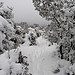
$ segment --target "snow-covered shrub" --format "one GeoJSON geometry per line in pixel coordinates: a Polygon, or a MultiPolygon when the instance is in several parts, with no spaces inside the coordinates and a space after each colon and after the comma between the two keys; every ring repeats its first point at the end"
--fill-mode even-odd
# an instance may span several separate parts
{"type": "Polygon", "coordinates": [[[27,75],[30,75],[29,71],[28,71],[29,69],[28,69],[29,64],[28,63],[27,57],[23,55],[22,55],[21,51],[18,50],[17,49],[14,49],[9,52],[10,55],[10,58],[8,57],[8,51],[4,52],[2,55],[0,55],[0,73],[2,75],[4,74],[4,75],[26,75],[27,74],[27,75]],[[20,61],[20,60],[23,60],[23,61],[20,61]],[[20,61],[20,62],[19,61],[20,61]]]}
{"type": "Polygon", "coordinates": [[[25,43],[28,45],[33,46],[31,45],[36,45],[36,39],[37,37],[36,32],[34,28],[29,27],[28,30],[28,32],[25,36],[25,43]]]}
{"type": "Polygon", "coordinates": [[[13,34],[15,35],[11,37],[10,41],[12,41],[14,45],[13,44],[14,47],[12,48],[16,49],[19,45],[24,43],[24,41],[25,43],[24,38],[23,39],[21,35],[13,34]]]}
{"type": "MultiPolygon", "coordinates": [[[[42,42],[43,44],[44,38],[46,41],[46,37],[45,32],[42,28],[38,27],[30,27],[29,26],[28,31],[25,35],[25,43],[28,45],[41,45],[42,42]],[[37,42],[38,39],[39,39],[41,40],[37,42]],[[41,43],[37,43],[41,41],[42,41],[41,43]],[[43,38],[43,39],[42,40],[42,38],[43,38]]],[[[45,44],[45,43],[44,42],[44,44],[45,44]]],[[[47,43],[47,45],[48,45],[48,44],[47,43]]]]}

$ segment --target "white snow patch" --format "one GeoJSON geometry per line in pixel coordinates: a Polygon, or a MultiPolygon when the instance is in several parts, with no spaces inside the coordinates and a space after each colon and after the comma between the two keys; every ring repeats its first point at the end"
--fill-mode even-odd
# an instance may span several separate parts
{"type": "Polygon", "coordinates": [[[36,39],[36,42],[38,46],[47,46],[51,43],[49,41],[41,36],[40,37],[36,39]]]}
{"type": "Polygon", "coordinates": [[[45,45],[45,46],[31,46],[29,47],[29,46],[25,46],[25,45],[22,46],[18,49],[21,50],[23,54],[24,55],[28,57],[28,62],[29,62],[30,66],[29,66],[29,71],[30,71],[30,73],[32,73],[33,75],[50,75],[51,72],[49,71],[50,73],[49,74],[45,74],[48,73],[47,70],[49,69],[50,70],[52,69],[53,66],[52,65],[50,66],[50,64],[53,64],[55,66],[54,63],[57,61],[55,60],[56,58],[54,58],[52,55],[53,55],[53,52],[56,52],[57,51],[57,45],[56,44],[55,45],[52,45],[50,47],[45,45]],[[46,68],[46,71],[45,71],[45,68],[46,68]],[[45,71],[45,73],[43,73],[45,71]],[[54,62],[54,63],[53,62],[54,62]],[[41,73],[42,73],[42,74],[41,73]]]}

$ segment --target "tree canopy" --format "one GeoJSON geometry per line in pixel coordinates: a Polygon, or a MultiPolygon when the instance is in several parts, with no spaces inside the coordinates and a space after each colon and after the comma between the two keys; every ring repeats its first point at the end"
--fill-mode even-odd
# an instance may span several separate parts
{"type": "Polygon", "coordinates": [[[33,5],[34,5],[36,10],[39,11],[39,15],[40,15],[47,20],[57,21],[56,22],[61,25],[63,21],[64,24],[66,21],[71,21],[75,20],[75,0],[33,0],[33,5]]]}

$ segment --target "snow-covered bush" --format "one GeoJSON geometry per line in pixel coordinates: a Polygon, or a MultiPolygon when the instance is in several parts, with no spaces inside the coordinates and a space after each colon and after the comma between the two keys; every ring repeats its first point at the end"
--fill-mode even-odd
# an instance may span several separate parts
{"type": "Polygon", "coordinates": [[[29,27],[28,30],[28,32],[25,36],[25,43],[28,45],[33,46],[31,45],[36,45],[36,39],[37,37],[36,32],[34,28],[29,27]]]}
{"type": "Polygon", "coordinates": [[[28,70],[28,67],[29,65],[27,61],[27,57],[22,55],[22,53],[16,49],[12,49],[14,50],[11,50],[9,54],[10,54],[10,59],[8,56],[8,51],[7,51],[1,55],[0,56],[0,74],[3,75],[3,74],[6,75],[27,75],[25,74],[30,75],[30,73],[28,73],[29,68],[28,70]],[[24,61],[21,61],[22,60],[24,61]],[[20,61],[20,62],[19,63],[19,61],[20,61]]]}

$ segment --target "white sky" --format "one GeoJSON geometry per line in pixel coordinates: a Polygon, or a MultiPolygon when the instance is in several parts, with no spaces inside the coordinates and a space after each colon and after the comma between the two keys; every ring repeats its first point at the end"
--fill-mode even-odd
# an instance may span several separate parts
{"type": "Polygon", "coordinates": [[[20,21],[25,22],[26,22],[30,24],[34,24],[35,23],[43,25],[51,23],[47,21],[40,16],[37,11],[33,10],[35,9],[32,3],[32,0],[1,0],[0,1],[3,1],[5,4],[6,5],[14,7],[14,20],[17,22],[22,22],[20,21]]]}

